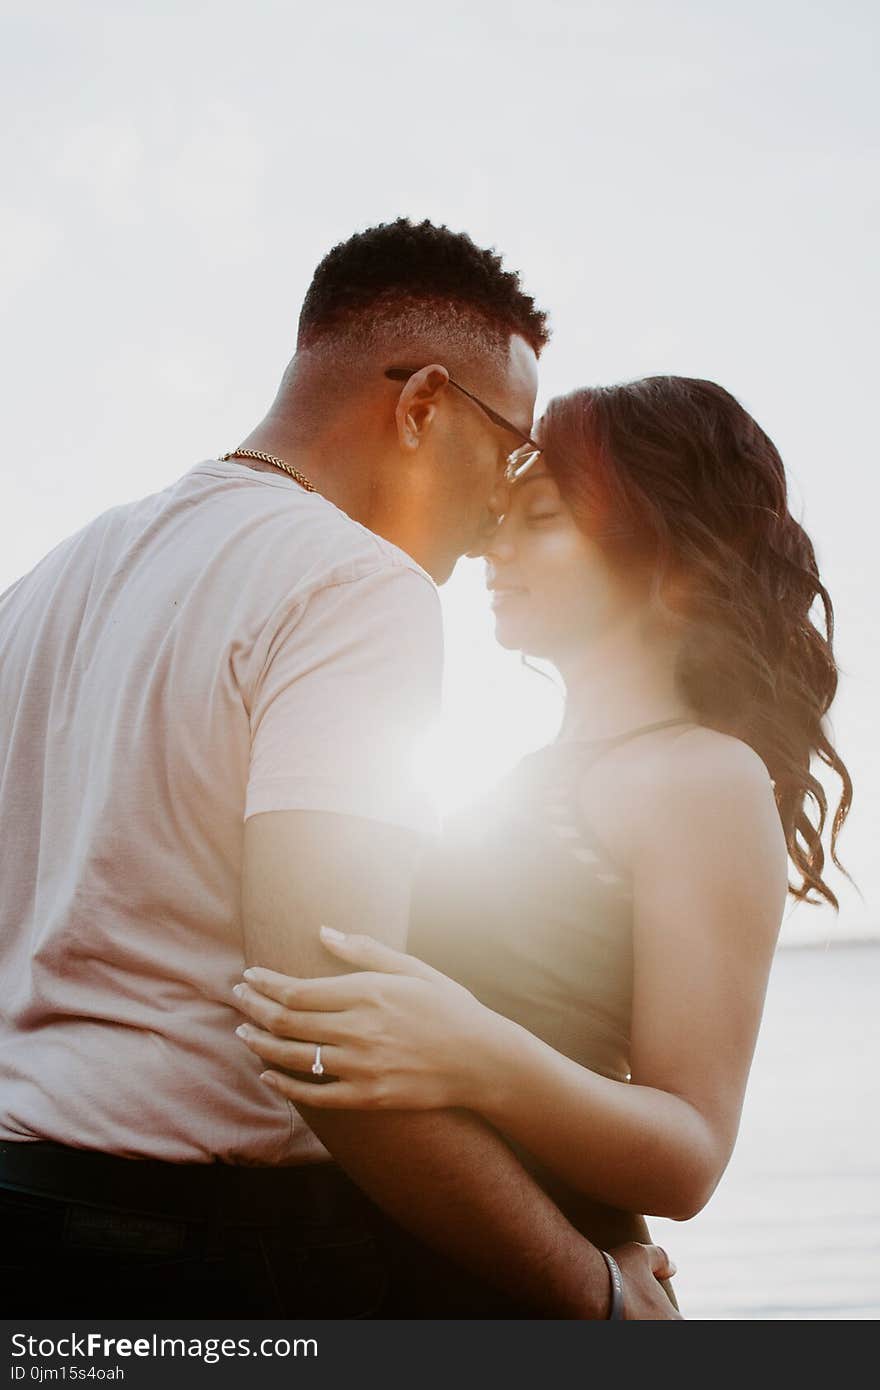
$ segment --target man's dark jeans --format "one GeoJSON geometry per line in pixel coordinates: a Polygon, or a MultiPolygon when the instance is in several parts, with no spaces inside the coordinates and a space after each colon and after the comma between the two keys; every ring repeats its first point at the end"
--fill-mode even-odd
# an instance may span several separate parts
{"type": "MultiPolygon", "coordinates": [[[[186,1165],[187,1175],[203,1175],[207,1186],[217,1177],[216,1197],[189,1214],[154,1192],[150,1174],[178,1168],[98,1155],[79,1156],[97,1160],[98,1182],[77,1183],[77,1154],[59,1149],[51,1157],[73,1153],[73,1175],[67,1192],[48,1194],[0,1186],[0,1223],[3,1232],[0,1269],[5,1317],[208,1318],[463,1318],[528,1316],[398,1230],[333,1164],[301,1169],[244,1170],[242,1191],[224,1181],[230,1172],[219,1165],[186,1165]],[[101,1200],[102,1163],[112,1179],[114,1171],[142,1170],[144,1197],[126,1207],[101,1200]]],[[[0,1184],[9,1180],[0,1154],[0,1184]]],[[[38,1146],[46,1153],[56,1146],[38,1146]]]]}

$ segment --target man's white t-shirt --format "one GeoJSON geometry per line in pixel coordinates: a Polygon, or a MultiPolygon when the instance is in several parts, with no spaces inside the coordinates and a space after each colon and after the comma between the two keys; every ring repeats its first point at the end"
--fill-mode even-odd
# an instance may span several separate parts
{"type": "Polygon", "coordinates": [[[274,810],[330,811],[426,832],[435,826],[411,767],[413,743],[438,710],[442,659],[440,603],[434,583],[409,557],[286,477],[210,460],[157,494],[110,511],[64,542],[0,599],[0,1140],[43,1139],[135,1157],[265,1164],[300,1163],[327,1155],[289,1103],[258,1080],[262,1065],[233,1034],[239,1018],[230,1000],[244,964],[240,901],[243,820],[274,810]]]}

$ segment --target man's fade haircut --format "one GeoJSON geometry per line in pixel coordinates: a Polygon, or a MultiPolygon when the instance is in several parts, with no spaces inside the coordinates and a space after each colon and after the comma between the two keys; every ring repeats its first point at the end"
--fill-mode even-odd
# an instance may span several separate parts
{"type": "Polygon", "coordinates": [[[503,269],[501,257],[494,250],[480,249],[467,234],[455,232],[426,220],[416,224],[403,217],[358,233],[333,248],[318,265],[303,304],[298,327],[297,351],[309,350],[325,341],[361,352],[389,344],[438,342],[436,351],[448,345],[465,354],[506,354],[511,336],[522,335],[538,357],[549,338],[547,316],[522,289],[518,273],[503,269]]]}

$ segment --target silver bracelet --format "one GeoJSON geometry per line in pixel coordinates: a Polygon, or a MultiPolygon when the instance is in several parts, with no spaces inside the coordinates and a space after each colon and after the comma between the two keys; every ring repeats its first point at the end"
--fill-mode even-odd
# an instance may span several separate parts
{"type": "Polygon", "coordinates": [[[624,1320],[624,1292],[621,1271],[615,1259],[607,1252],[602,1249],[601,1253],[609,1271],[611,1290],[611,1302],[607,1320],[624,1320]]]}

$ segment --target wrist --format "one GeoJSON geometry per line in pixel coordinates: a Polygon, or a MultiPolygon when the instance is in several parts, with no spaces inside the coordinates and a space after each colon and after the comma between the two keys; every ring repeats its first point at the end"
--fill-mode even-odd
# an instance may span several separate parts
{"type": "Polygon", "coordinates": [[[609,1276],[609,1270],[602,1252],[583,1237],[578,1235],[579,1247],[574,1257],[570,1259],[568,1267],[572,1275],[570,1286],[559,1290],[559,1308],[556,1316],[580,1320],[608,1320],[612,1310],[612,1288],[609,1276]]]}
{"type": "Polygon", "coordinates": [[[468,1081],[471,1091],[469,1106],[495,1127],[504,1130],[525,1095],[531,1091],[536,1061],[536,1049],[542,1046],[536,1038],[515,1021],[486,1009],[486,1018],[480,1038],[474,1044],[468,1081]]]}
{"type": "Polygon", "coordinates": [[[517,1025],[476,1001],[469,1027],[461,1031],[457,1089],[460,1094],[456,1104],[473,1111],[496,1123],[505,1110],[511,1072],[516,1053],[512,1034],[517,1025]]]}
{"type": "Polygon", "coordinates": [[[622,1275],[619,1267],[613,1256],[602,1249],[601,1254],[607,1267],[610,1283],[609,1292],[610,1306],[606,1316],[608,1320],[623,1320],[625,1316],[624,1291],[622,1275]]]}

